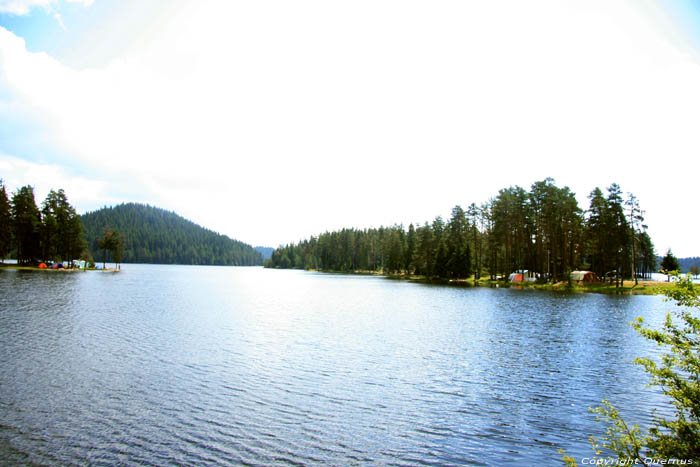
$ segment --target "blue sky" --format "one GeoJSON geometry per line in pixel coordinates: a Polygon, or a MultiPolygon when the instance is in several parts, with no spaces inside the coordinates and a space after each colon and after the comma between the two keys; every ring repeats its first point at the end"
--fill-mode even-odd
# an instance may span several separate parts
{"type": "Polygon", "coordinates": [[[637,0],[565,2],[551,0],[478,2],[358,1],[351,4],[319,1],[219,2],[204,0],[0,0],[0,175],[12,191],[23,184],[34,184],[39,200],[52,188],[63,188],[80,212],[124,201],[148,202],[177,212],[205,226],[250,243],[276,246],[330,229],[428,221],[437,215],[448,216],[453,205],[485,202],[504,186],[528,186],[549,176],[576,192],[584,209],[591,189],[616,183],[639,198],[659,254],[670,247],[680,256],[700,255],[695,233],[700,223],[687,207],[696,199],[700,117],[700,13],[698,2],[637,0]]]}

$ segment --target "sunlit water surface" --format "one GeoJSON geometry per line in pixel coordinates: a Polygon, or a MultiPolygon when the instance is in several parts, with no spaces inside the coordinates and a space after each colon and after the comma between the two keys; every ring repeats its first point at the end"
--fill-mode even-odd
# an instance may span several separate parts
{"type": "Polygon", "coordinates": [[[527,290],[431,286],[382,278],[246,268],[126,265],[121,273],[0,271],[0,459],[10,464],[194,464],[307,465],[311,464],[460,465],[560,465],[558,447],[577,457],[590,455],[588,435],[601,433],[602,427],[586,409],[608,397],[632,422],[649,423],[643,414],[662,404],[660,396],[644,386],[649,379],[632,359],[659,351],[637,335],[628,323],[638,315],[657,326],[672,307],[657,297],[551,293],[527,290]]]}

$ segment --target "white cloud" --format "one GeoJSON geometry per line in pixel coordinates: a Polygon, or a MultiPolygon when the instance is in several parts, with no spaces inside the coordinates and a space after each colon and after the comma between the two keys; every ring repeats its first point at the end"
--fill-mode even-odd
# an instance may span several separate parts
{"type": "Polygon", "coordinates": [[[599,2],[574,5],[557,2],[435,3],[382,1],[356,2],[351,6],[309,1],[271,4],[190,2],[137,34],[137,46],[106,68],[76,71],[43,54],[28,53],[22,41],[0,27],[0,78],[25,105],[42,112],[53,143],[73,158],[65,164],[79,164],[150,192],[153,203],[175,210],[207,226],[252,243],[278,244],[334,228],[429,220],[437,214],[447,215],[454,204],[481,203],[506,185],[524,185],[551,175],[577,192],[582,202],[591,188],[617,182],[640,197],[659,248],[692,249],[695,243],[665,225],[696,222],[665,200],[659,180],[672,170],[676,187],[694,186],[691,172],[666,169],[669,158],[679,165],[693,163],[698,147],[694,132],[700,122],[700,68],[691,56],[654,32],[654,20],[631,2],[599,2]]]}
{"type": "Polygon", "coordinates": [[[55,0],[0,0],[0,12],[4,12],[19,15],[27,15],[31,9],[35,7],[46,7],[55,0]]]}
{"type": "MultiPolygon", "coordinates": [[[[17,15],[27,15],[33,8],[40,7],[47,8],[54,4],[59,3],[59,0],[0,0],[0,13],[9,13],[17,15]]],[[[93,2],[93,0],[65,0],[70,3],[78,3],[89,7],[93,2]]]]}
{"type": "Polygon", "coordinates": [[[34,187],[35,200],[39,206],[51,189],[64,189],[71,204],[77,207],[81,206],[96,209],[104,205],[108,205],[120,201],[109,196],[107,182],[70,174],[66,169],[56,165],[32,163],[18,158],[0,154],[0,173],[9,196],[19,188],[28,184],[34,187]],[[94,203],[99,199],[99,204],[94,203]]]}

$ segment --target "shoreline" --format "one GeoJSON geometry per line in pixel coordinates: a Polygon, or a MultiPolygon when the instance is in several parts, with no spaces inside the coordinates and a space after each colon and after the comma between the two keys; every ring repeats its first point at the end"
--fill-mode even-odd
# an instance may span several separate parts
{"type": "Polygon", "coordinates": [[[94,268],[60,268],[56,269],[50,268],[41,268],[33,266],[20,266],[16,264],[10,264],[0,263],[0,270],[6,269],[10,270],[27,271],[52,272],[75,272],[96,271],[115,272],[119,272],[121,269],[113,268],[99,268],[101,269],[94,268]]]}
{"type": "MultiPolygon", "coordinates": [[[[428,278],[421,275],[395,274],[387,274],[377,271],[364,271],[360,270],[348,271],[331,271],[316,269],[310,269],[306,271],[334,274],[372,276],[381,277],[390,280],[401,280],[424,284],[457,287],[473,287],[512,288],[519,290],[530,289],[569,293],[591,293],[621,295],[657,295],[673,283],[659,281],[639,280],[635,287],[633,280],[624,280],[623,285],[619,287],[605,282],[596,283],[578,284],[572,281],[571,285],[565,281],[554,283],[537,283],[533,282],[513,283],[485,278],[475,279],[473,276],[467,279],[428,278]]],[[[0,263],[0,269],[24,271],[55,272],[83,272],[87,271],[110,272],[121,272],[119,268],[61,268],[57,269],[47,268],[39,268],[35,266],[21,266],[10,263],[0,263]]]]}
{"type": "Polygon", "coordinates": [[[670,286],[673,282],[667,282],[644,280],[639,280],[638,285],[634,286],[634,280],[624,280],[622,286],[618,287],[606,282],[579,284],[572,282],[570,286],[566,281],[554,283],[537,283],[533,282],[517,283],[512,283],[484,278],[476,280],[473,277],[466,279],[429,278],[419,275],[395,274],[386,274],[376,271],[328,271],[316,269],[310,269],[309,271],[319,272],[329,274],[339,274],[377,276],[392,280],[402,280],[425,284],[458,287],[480,287],[503,288],[513,288],[517,290],[531,289],[570,293],[591,293],[619,295],[657,295],[670,286]]]}
{"type": "Polygon", "coordinates": [[[487,279],[430,279],[426,278],[396,275],[388,275],[387,278],[395,280],[407,280],[420,283],[452,286],[469,287],[512,288],[518,290],[532,289],[568,293],[590,293],[620,295],[657,295],[672,283],[640,280],[635,287],[633,280],[625,280],[619,288],[615,284],[603,283],[578,284],[572,281],[571,285],[565,281],[554,283],[536,283],[532,282],[518,283],[512,283],[487,279]]]}

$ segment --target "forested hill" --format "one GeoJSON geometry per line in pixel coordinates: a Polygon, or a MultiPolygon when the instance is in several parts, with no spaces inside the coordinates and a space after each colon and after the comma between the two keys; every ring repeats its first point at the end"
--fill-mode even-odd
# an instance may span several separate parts
{"type": "Polygon", "coordinates": [[[134,203],[127,203],[90,212],[81,216],[85,237],[92,256],[97,260],[102,259],[102,252],[98,246],[98,239],[103,237],[107,227],[125,236],[125,244],[122,262],[131,263],[183,264],[200,265],[262,265],[262,255],[251,246],[204,228],[172,212],[147,205],[134,203]]]}
{"type": "Polygon", "coordinates": [[[679,263],[681,267],[681,271],[688,274],[693,266],[700,267],[700,257],[689,257],[687,258],[679,258],[679,263]]]}
{"type": "MultiPolygon", "coordinates": [[[[700,268],[700,257],[689,257],[685,258],[677,258],[680,266],[681,273],[685,274],[691,271],[691,267],[695,266],[700,268]]],[[[657,259],[660,265],[663,258],[662,256],[658,256],[657,259]]]]}

